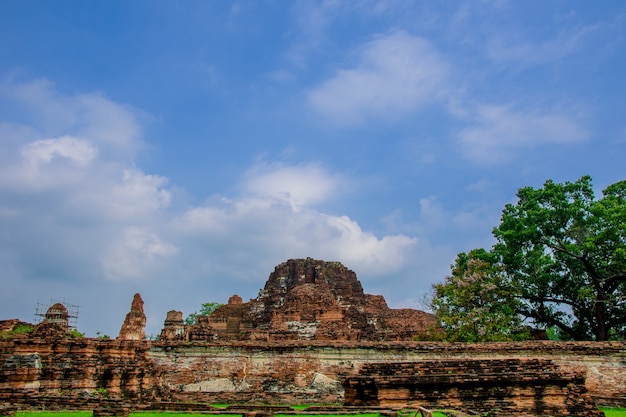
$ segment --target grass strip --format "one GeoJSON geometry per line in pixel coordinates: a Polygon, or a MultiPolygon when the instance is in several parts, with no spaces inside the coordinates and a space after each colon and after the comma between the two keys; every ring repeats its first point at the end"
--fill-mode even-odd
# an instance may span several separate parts
{"type": "Polygon", "coordinates": [[[606,417],[626,417],[626,409],[624,408],[600,408],[605,414],[606,417]]]}
{"type": "MultiPolygon", "coordinates": [[[[309,416],[332,417],[380,417],[380,413],[362,413],[356,414],[338,413],[334,414],[326,413],[320,411],[319,413],[314,413],[308,414],[309,416]]],[[[275,414],[274,417],[294,417],[294,414],[275,414]]]]}
{"type": "Polygon", "coordinates": [[[224,410],[223,413],[219,411],[215,411],[211,410],[210,414],[207,413],[208,409],[207,411],[190,411],[186,412],[182,411],[139,411],[130,413],[129,417],[190,417],[197,416],[195,417],[206,416],[214,416],[241,417],[244,415],[240,413],[234,413],[224,410]]]}
{"type": "MultiPolygon", "coordinates": [[[[15,417],[92,417],[92,411],[17,411],[15,417]]],[[[200,414],[202,413],[182,412],[152,411],[131,412],[131,417],[188,417],[194,414],[200,414]]],[[[607,408],[603,407],[599,408],[604,412],[606,417],[626,417],[626,408],[607,408]]],[[[332,417],[379,417],[380,413],[346,414],[330,414],[320,413],[315,416],[332,417]]],[[[435,412],[433,417],[446,417],[444,413],[435,412]]],[[[294,417],[293,415],[283,414],[276,414],[275,417],[294,417]]],[[[306,406],[293,406],[294,409],[306,409],[306,406]]],[[[225,407],[228,405],[221,405],[211,404],[216,408],[220,406],[225,407]]],[[[233,414],[228,417],[235,417],[233,414]]]]}
{"type": "Polygon", "coordinates": [[[15,415],[17,417],[90,417],[93,415],[92,411],[17,411],[15,415]]]}

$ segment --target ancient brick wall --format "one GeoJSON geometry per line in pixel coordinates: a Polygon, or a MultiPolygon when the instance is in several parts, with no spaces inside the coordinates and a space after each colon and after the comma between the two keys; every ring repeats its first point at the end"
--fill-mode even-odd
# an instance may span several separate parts
{"type": "Polygon", "coordinates": [[[346,406],[381,406],[391,408],[400,408],[410,404],[436,408],[464,410],[498,416],[519,416],[524,415],[558,417],[579,416],[602,416],[584,385],[585,380],[583,371],[567,372],[549,360],[543,359],[500,358],[496,359],[468,359],[426,360],[418,362],[381,362],[365,364],[357,376],[347,378],[343,383],[346,406]]]}
{"type": "Polygon", "coordinates": [[[108,398],[149,399],[155,398],[158,393],[158,370],[154,368],[148,357],[149,343],[142,341],[126,341],[91,339],[64,339],[18,338],[0,343],[0,402],[18,403],[39,402],[48,403],[67,402],[70,407],[75,402],[95,401],[108,398]]]}
{"type": "Polygon", "coordinates": [[[532,342],[482,344],[411,342],[377,343],[288,342],[282,343],[262,343],[238,342],[227,345],[191,343],[185,346],[167,343],[155,343],[148,354],[159,369],[163,369],[163,384],[176,390],[177,398],[194,398],[197,394],[226,401],[238,398],[253,401],[339,403],[344,402],[344,391],[341,385],[347,378],[357,375],[369,365],[379,363],[419,363],[431,361],[461,361],[492,359],[547,360],[564,373],[579,374],[585,379],[585,386],[598,404],[626,406],[626,342],[597,343],[536,341],[532,342]]]}
{"type": "MultiPolygon", "coordinates": [[[[80,406],[104,396],[110,400],[122,398],[130,399],[136,404],[165,400],[180,401],[279,403],[343,403],[345,394],[343,383],[350,378],[361,376],[378,378],[378,364],[425,364],[445,361],[460,364],[445,371],[453,375],[466,373],[461,364],[472,361],[500,360],[505,361],[548,361],[563,381],[572,376],[585,379],[584,385],[598,405],[626,405],[626,342],[589,343],[581,342],[533,342],[480,344],[408,342],[323,342],[319,341],[210,343],[204,342],[164,342],[80,339],[75,340],[61,339],[51,340],[22,338],[0,343],[0,403],[41,404],[65,403],[80,406]]],[[[528,368],[529,375],[541,373],[543,365],[528,368]]],[[[544,391],[547,397],[553,388],[544,391]]],[[[443,391],[440,399],[448,398],[443,391]]]]}

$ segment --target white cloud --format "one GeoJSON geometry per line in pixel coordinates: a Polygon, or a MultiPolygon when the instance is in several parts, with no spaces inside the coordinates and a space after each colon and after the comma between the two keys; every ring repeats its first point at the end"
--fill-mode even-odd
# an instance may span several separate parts
{"type": "Polygon", "coordinates": [[[165,177],[154,175],[148,175],[135,168],[133,169],[124,169],[121,181],[114,183],[105,195],[99,194],[103,198],[101,203],[107,206],[120,216],[134,216],[149,213],[156,212],[168,206],[171,200],[171,193],[165,187],[167,180],[165,177]]]}
{"type": "Polygon", "coordinates": [[[28,142],[24,145],[15,147],[8,146],[4,150],[4,163],[0,170],[0,183],[11,188],[41,189],[79,183],[89,167],[97,156],[98,150],[89,141],[69,136],[63,136],[58,138],[41,139],[28,142]]]}
{"type": "Polygon", "coordinates": [[[57,92],[53,83],[45,79],[38,79],[30,82],[19,84],[5,84],[0,86],[0,94],[14,101],[17,106],[27,109],[35,127],[45,136],[51,137],[64,136],[72,136],[87,139],[102,151],[113,152],[117,155],[132,156],[139,146],[142,131],[132,108],[114,102],[99,93],[89,93],[70,95],[62,95],[57,92]]]}
{"type": "Polygon", "coordinates": [[[337,238],[318,242],[321,245],[329,245],[332,252],[336,253],[338,257],[348,264],[353,265],[360,270],[375,274],[388,273],[394,270],[403,268],[408,262],[407,258],[418,242],[417,238],[407,236],[402,234],[386,236],[379,238],[372,233],[363,231],[358,223],[346,216],[327,216],[327,224],[331,232],[338,232],[337,238]]]}
{"type": "Polygon", "coordinates": [[[143,279],[147,279],[158,271],[154,270],[159,264],[160,259],[176,255],[180,250],[175,246],[164,241],[156,234],[137,227],[129,227],[124,230],[121,239],[112,245],[102,261],[102,267],[106,278],[110,280],[143,279]]]}
{"type": "Polygon", "coordinates": [[[357,124],[369,118],[392,119],[438,100],[445,86],[448,68],[444,60],[431,44],[425,39],[402,32],[395,32],[377,38],[364,46],[359,54],[358,61],[354,68],[340,70],[331,78],[309,92],[308,99],[314,110],[337,124],[357,124]]]}
{"type": "Polygon", "coordinates": [[[43,79],[28,83],[0,86],[0,98],[9,103],[22,121],[33,120],[29,125],[5,121],[0,124],[2,143],[0,154],[0,192],[3,196],[0,219],[10,245],[0,240],[0,254],[13,261],[12,270],[21,271],[28,280],[33,272],[63,280],[97,280],[105,275],[114,276],[112,262],[99,264],[102,251],[111,246],[130,251],[128,255],[108,249],[122,262],[116,274],[122,275],[121,270],[130,270],[128,261],[133,250],[148,259],[166,255],[172,248],[158,239],[158,224],[171,200],[166,178],[144,173],[125,160],[135,152],[141,130],[132,112],[98,94],[63,95],[56,92],[52,84],[43,79]],[[130,226],[144,228],[146,234],[142,236],[130,226]],[[120,235],[125,236],[123,244],[116,241],[120,235]],[[68,265],[73,265],[72,269],[63,270],[68,265]],[[56,136],[49,136],[55,132],[61,132],[56,136]],[[83,274],[88,268],[89,276],[83,274]]]}
{"type": "Polygon", "coordinates": [[[169,204],[171,194],[164,188],[168,180],[159,176],[145,174],[131,164],[135,153],[139,149],[142,130],[133,110],[110,100],[98,93],[67,95],[59,94],[52,83],[43,78],[19,84],[0,84],[0,98],[6,99],[20,116],[20,120],[32,120],[30,124],[19,124],[8,121],[0,121],[0,133],[3,143],[0,153],[0,185],[23,193],[36,192],[46,189],[64,189],[71,204],[80,203],[84,209],[92,210],[104,207],[111,212],[120,212],[124,217],[161,209],[169,204]],[[59,132],[56,136],[49,135],[59,132]]]}
{"type": "Polygon", "coordinates": [[[262,281],[273,265],[293,257],[313,257],[337,260],[371,277],[402,270],[413,261],[412,252],[418,243],[416,238],[401,234],[379,236],[362,228],[357,221],[346,216],[328,214],[313,208],[337,197],[353,184],[351,180],[312,161],[293,165],[259,161],[244,172],[235,186],[240,196],[208,199],[203,205],[188,207],[177,213],[171,212],[173,196],[165,177],[144,172],[110,149],[127,149],[125,143],[107,140],[112,136],[133,141],[140,130],[131,112],[99,95],[88,94],[67,96],[56,93],[48,82],[33,82],[13,89],[13,99],[32,107],[26,110],[41,122],[32,126],[3,123],[0,130],[10,136],[0,156],[5,163],[0,168],[0,190],[10,192],[0,211],[0,221],[12,223],[7,234],[20,232],[20,238],[1,250],[5,258],[13,260],[12,269],[28,280],[31,268],[73,282],[164,283],[172,279],[192,281],[207,273],[205,287],[227,278],[234,287],[238,281],[262,281]],[[42,136],[43,132],[63,132],[56,136],[42,136]],[[72,271],[66,268],[79,263],[72,271]]]}
{"type": "MultiPolygon", "coordinates": [[[[373,233],[362,230],[359,224],[347,216],[337,216],[323,213],[309,208],[301,207],[294,209],[288,202],[267,197],[257,197],[238,200],[221,200],[221,204],[192,208],[173,221],[174,230],[184,236],[181,240],[192,240],[198,244],[211,247],[217,253],[249,250],[250,261],[265,257],[282,261],[290,258],[307,257],[341,261],[353,268],[375,275],[400,269],[406,266],[413,248],[417,242],[415,238],[400,234],[377,237],[373,233]]],[[[213,257],[227,258],[233,254],[218,255],[214,252],[213,257]]]]}
{"type": "Polygon", "coordinates": [[[226,264],[231,257],[247,253],[250,258],[247,262],[251,263],[273,259],[280,262],[290,258],[307,257],[341,261],[350,267],[374,275],[401,269],[411,262],[411,254],[417,243],[416,238],[401,234],[380,236],[362,229],[359,223],[347,216],[334,215],[315,210],[312,206],[334,196],[347,181],[343,176],[332,173],[315,163],[295,165],[275,164],[256,164],[242,176],[240,187],[244,195],[236,199],[219,197],[208,200],[202,207],[192,207],[171,221],[171,230],[178,240],[211,249],[211,255],[202,255],[226,264]]]}
{"type": "Polygon", "coordinates": [[[56,139],[49,139],[39,140],[29,143],[22,151],[22,155],[29,165],[39,166],[39,164],[51,162],[55,157],[64,158],[72,162],[79,167],[85,167],[95,158],[97,151],[89,142],[68,136],[64,136],[56,139]]]}
{"type": "MultiPolygon", "coordinates": [[[[324,212],[319,206],[346,195],[346,189],[355,189],[356,181],[312,161],[293,165],[268,162],[256,163],[231,184],[240,195],[208,198],[203,204],[184,207],[176,199],[165,177],[144,172],[115,152],[101,151],[117,147],[103,139],[109,132],[104,126],[120,120],[118,132],[136,124],[133,114],[112,102],[107,104],[97,99],[97,107],[118,110],[122,113],[85,115],[84,101],[77,96],[62,96],[47,86],[30,85],[16,101],[28,101],[33,107],[25,112],[39,121],[42,113],[58,111],[51,103],[70,105],[57,113],[60,120],[54,129],[46,123],[28,125],[0,124],[0,133],[11,135],[0,151],[0,192],[4,195],[0,211],[0,228],[4,231],[0,243],[0,255],[13,282],[30,283],[37,279],[56,280],[59,290],[81,294],[81,303],[95,302],[93,298],[110,297],[112,293],[91,294],[93,287],[115,286],[115,292],[152,291],[165,310],[174,307],[168,296],[160,294],[161,288],[171,288],[178,299],[189,298],[189,283],[197,284],[204,293],[220,292],[220,299],[251,285],[262,285],[273,266],[290,258],[307,257],[340,261],[370,282],[383,281],[391,274],[398,274],[397,282],[414,280],[415,265],[427,264],[428,243],[407,234],[373,233],[349,216],[324,212]],[[57,128],[61,133],[55,136],[48,134],[57,128]]],[[[135,138],[134,132],[119,137],[135,138]]]]}
{"type": "Polygon", "coordinates": [[[245,193],[250,195],[276,198],[290,203],[294,209],[323,202],[329,198],[341,187],[343,180],[340,176],[331,174],[314,162],[297,166],[289,166],[277,164],[258,164],[249,169],[245,175],[242,187],[245,193]]]}
{"type": "Polygon", "coordinates": [[[133,152],[139,144],[139,138],[142,134],[142,130],[130,108],[113,102],[99,94],[82,94],[73,98],[79,115],[79,122],[81,125],[79,129],[80,134],[90,138],[98,143],[107,145],[117,149],[133,152]]]}
{"type": "Polygon", "coordinates": [[[506,105],[482,105],[477,107],[473,125],[461,131],[459,136],[464,154],[466,158],[479,163],[498,163],[508,161],[514,157],[516,152],[522,149],[531,148],[548,144],[558,144],[565,145],[580,142],[588,139],[589,134],[581,122],[581,118],[576,113],[569,111],[548,109],[518,110],[506,105]]]}

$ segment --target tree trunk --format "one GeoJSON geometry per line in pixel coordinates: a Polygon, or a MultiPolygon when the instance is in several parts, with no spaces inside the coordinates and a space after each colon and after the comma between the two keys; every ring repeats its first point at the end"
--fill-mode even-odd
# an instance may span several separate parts
{"type": "Polygon", "coordinates": [[[597,325],[596,336],[596,341],[607,341],[609,338],[609,330],[606,323],[606,307],[604,297],[599,294],[597,300],[595,304],[595,312],[597,325]]]}

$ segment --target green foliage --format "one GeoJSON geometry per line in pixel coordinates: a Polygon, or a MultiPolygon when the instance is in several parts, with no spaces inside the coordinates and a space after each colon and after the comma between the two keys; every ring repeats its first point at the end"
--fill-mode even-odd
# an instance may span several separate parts
{"type": "Polygon", "coordinates": [[[184,323],[187,325],[194,325],[196,322],[196,318],[198,314],[198,312],[193,312],[195,313],[191,313],[185,318],[184,323]]]}
{"type": "Polygon", "coordinates": [[[461,253],[457,257],[450,276],[446,277],[443,283],[434,285],[434,296],[431,302],[431,306],[444,331],[445,339],[449,341],[479,342],[494,341],[523,340],[528,338],[528,333],[522,325],[520,318],[516,312],[520,304],[517,297],[519,290],[508,278],[496,255],[481,249],[476,249],[467,253],[461,253]]]}
{"type": "Polygon", "coordinates": [[[17,324],[13,330],[13,332],[21,334],[30,333],[34,330],[34,326],[32,325],[20,323],[21,324],[17,324]]]}
{"type": "Polygon", "coordinates": [[[84,334],[75,329],[69,329],[67,333],[67,337],[72,339],[79,338],[84,338],[84,334]]]}
{"type": "Polygon", "coordinates": [[[210,316],[215,310],[223,305],[222,303],[214,302],[207,302],[202,304],[201,303],[201,308],[199,312],[190,313],[185,319],[185,325],[192,325],[196,323],[196,316],[210,316]]]}
{"type": "Polygon", "coordinates": [[[492,230],[497,241],[490,252],[482,250],[459,255],[450,277],[442,284],[436,285],[432,306],[442,323],[448,338],[455,340],[481,341],[481,334],[490,334],[490,325],[504,326],[502,334],[492,333],[490,337],[518,337],[519,315],[546,329],[549,338],[555,340],[601,340],[622,339],[626,337],[626,181],[620,181],[606,188],[601,199],[595,199],[591,178],[586,176],[575,182],[556,183],[548,180],[542,188],[524,187],[517,192],[518,203],[505,205],[500,225],[492,230]],[[494,308],[495,304],[500,304],[503,308],[494,308]],[[512,320],[507,326],[506,316],[512,320]],[[485,321],[484,314],[492,318],[485,321]]]}
{"type": "Polygon", "coordinates": [[[493,232],[497,240],[493,251],[501,256],[508,275],[521,291],[521,298],[524,302],[518,311],[538,324],[558,328],[562,338],[578,340],[599,340],[620,339],[626,337],[626,181],[615,183],[603,191],[603,198],[595,200],[591,178],[586,176],[575,182],[560,184],[548,180],[541,189],[526,187],[518,190],[518,204],[508,204],[503,210],[501,223],[493,232]]]}
{"type": "Polygon", "coordinates": [[[0,340],[5,339],[11,339],[18,336],[30,333],[34,330],[34,326],[29,324],[23,323],[18,323],[12,330],[0,332],[0,340]]]}
{"type": "Polygon", "coordinates": [[[572,339],[568,334],[564,332],[556,326],[553,326],[546,328],[546,335],[548,340],[559,341],[571,341],[572,339]]]}
{"type": "Polygon", "coordinates": [[[106,388],[102,387],[101,387],[94,390],[94,394],[102,398],[108,398],[109,394],[106,388]]]}

